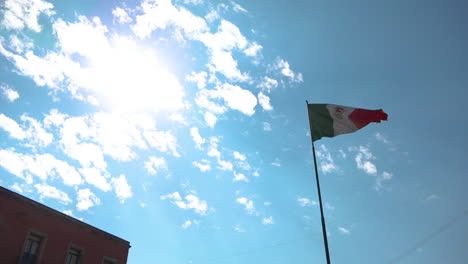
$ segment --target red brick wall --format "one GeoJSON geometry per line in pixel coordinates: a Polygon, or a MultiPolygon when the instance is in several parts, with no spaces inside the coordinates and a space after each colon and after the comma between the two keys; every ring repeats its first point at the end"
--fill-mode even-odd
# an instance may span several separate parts
{"type": "Polygon", "coordinates": [[[64,264],[69,245],[72,243],[84,249],[84,254],[82,257],[82,263],[101,263],[103,255],[116,259],[118,264],[126,263],[129,248],[129,244],[112,237],[106,236],[106,234],[89,226],[70,219],[50,209],[35,205],[26,198],[22,199],[17,196],[12,196],[11,192],[0,187],[0,263],[10,263],[14,264],[18,262],[24,242],[29,230],[32,229],[47,234],[47,239],[41,259],[41,263],[52,264],[57,263],[64,264]]]}

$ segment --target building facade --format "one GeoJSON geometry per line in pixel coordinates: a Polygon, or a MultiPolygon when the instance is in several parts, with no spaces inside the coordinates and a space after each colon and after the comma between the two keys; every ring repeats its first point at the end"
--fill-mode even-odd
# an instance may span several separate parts
{"type": "Polygon", "coordinates": [[[84,264],[88,263],[95,264],[121,264],[126,263],[130,246],[129,242],[78,220],[0,186],[0,263],[10,264],[34,264],[38,263],[49,264],[84,264]]]}

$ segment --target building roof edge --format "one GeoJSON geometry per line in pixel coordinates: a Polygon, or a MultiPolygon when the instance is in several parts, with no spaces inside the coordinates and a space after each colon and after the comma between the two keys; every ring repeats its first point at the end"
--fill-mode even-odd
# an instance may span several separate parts
{"type": "Polygon", "coordinates": [[[4,187],[0,186],[0,193],[5,193],[11,196],[16,199],[24,201],[34,206],[52,213],[67,220],[82,226],[86,228],[89,228],[94,231],[106,237],[117,241],[127,245],[131,248],[130,242],[91,225],[81,221],[75,218],[61,212],[45,205],[35,201],[29,198],[15,192],[4,187]]]}

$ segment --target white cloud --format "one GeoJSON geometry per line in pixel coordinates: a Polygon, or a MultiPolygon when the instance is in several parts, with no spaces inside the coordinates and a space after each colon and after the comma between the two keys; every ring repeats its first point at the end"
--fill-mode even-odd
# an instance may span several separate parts
{"type": "Polygon", "coordinates": [[[329,203],[327,202],[325,202],[324,208],[328,210],[335,210],[335,207],[329,203]]]}
{"type": "Polygon", "coordinates": [[[246,210],[248,214],[253,214],[255,211],[255,209],[253,201],[248,199],[245,197],[239,197],[241,198],[237,198],[236,201],[238,203],[244,205],[245,209],[246,210]]]}
{"type": "Polygon", "coordinates": [[[221,154],[216,148],[212,146],[208,152],[207,155],[211,157],[215,157],[220,158],[221,154]]]}
{"type": "Polygon", "coordinates": [[[8,188],[18,193],[22,194],[26,192],[31,192],[30,187],[29,185],[25,184],[20,184],[16,182],[8,188]]]}
{"type": "Polygon", "coordinates": [[[325,173],[329,173],[335,171],[339,170],[338,169],[337,165],[335,164],[330,152],[326,146],[322,144],[316,152],[318,158],[320,163],[320,169],[325,173]]]}
{"type": "Polygon", "coordinates": [[[262,220],[262,224],[266,225],[270,224],[274,224],[274,221],[272,216],[271,216],[267,218],[263,218],[262,220]]]}
{"type": "Polygon", "coordinates": [[[265,91],[268,93],[270,93],[272,89],[278,87],[278,81],[276,80],[265,76],[262,80],[257,86],[263,90],[261,91],[265,91]]]}
{"type": "Polygon", "coordinates": [[[217,118],[213,113],[209,112],[205,112],[204,117],[206,124],[212,128],[214,127],[217,121],[217,118]]]}
{"type": "Polygon", "coordinates": [[[117,196],[120,200],[121,203],[124,203],[126,199],[131,198],[133,195],[131,188],[126,179],[125,175],[122,174],[118,177],[112,178],[111,181],[113,187],[117,196]]]}
{"type": "Polygon", "coordinates": [[[213,10],[210,11],[205,17],[205,18],[208,22],[212,22],[220,18],[219,12],[218,11],[213,9],[213,10]]]}
{"type": "Polygon", "coordinates": [[[215,90],[210,90],[211,97],[216,98],[222,98],[228,107],[232,109],[237,110],[245,114],[250,116],[255,113],[255,109],[254,109],[257,104],[257,99],[253,93],[248,90],[243,89],[237,85],[233,85],[226,83],[219,87],[215,90]]]}
{"type": "Polygon", "coordinates": [[[342,150],[340,148],[339,152],[344,160],[345,159],[346,159],[347,156],[346,153],[342,150]]]}
{"type": "Polygon", "coordinates": [[[389,140],[382,134],[378,132],[375,134],[375,138],[379,141],[387,145],[391,144],[390,140],[389,140]]]}
{"type": "Polygon", "coordinates": [[[133,33],[141,38],[149,38],[152,32],[158,29],[164,30],[169,26],[173,26],[184,33],[187,37],[192,38],[196,35],[208,30],[206,23],[203,18],[195,16],[190,12],[183,8],[178,8],[171,3],[171,0],[144,0],[140,6],[143,13],[144,14],[136,16],[136,24],[132,26],[133,33]]]}
{"type": "Polygon", "coordinates": [[[71,217],[74,217],[73,212],[72,210],[65,210],[61,212],[71,217]]]}
{"type": "Polygon", "coordinates": [[[206,109],[215,114],[221,114],[223,113],[228,109],[224,106],[216,103],[210,100],[210,98],[216,98],[213,94],[213,90],[202,89],[202,90],[198,92],[196,97],[195,99],[195,103],[200,107],[206,109]]]}
{"type": "Polygon", "coordinates": [[[231,52],[222,50],[213,50],[210,59],[212,63],[210,69],[213,72],[218,72],[222,74],[231,80],[238,81],[245,81],[249,79],[249,77],[246,73],[242,73],[238,68],[238,63],[234,58],[231,52]]]}
{"type": "Polygon", "coordinates": [[[261,92],[259,92],[258,95],[258,99],[259,103],[264,110],[269,111],[273,110],[273,108],[271,104],[270,103],[270,98],[266,95],[261,92]]]}
{"type": "Polygon", "coordinates": [[[242,50],[246,48],[248,41],[242,34],[237,26],[230,22],[225,20],[222,20],[218,28],[218,32],[214,33],[214,34],[206,32],[197,36],[197,39],[201,41],[208,48],[210,56],[210,70],[214,72],[219,72],[231,80],[244,81],[248,80],[249,76],[238,69],[237,61],[233,58],[232,51],[235,48],[242,50]]]}
{"type": "Polygon", "coordinates": [[[41,32],[41,27],[38,22],[38,19],[41,14],[44,14],[48,16],[54,14],[53,8],[54,6],[50,3],[45,1],[39,0],[5,0],[4,5],[3,19],[1,22],[2,27],[8,29],[21,30],[26,27],[36,32],[41,32]]]}
{"type": "Polygon", "coordinates": [[[141,132],[135,123],[135,120],[131,121],[122,116],[116,114],[102,113],[98,112],[90,116],[83,116],[67,118],[67,116],[59,113],[56,111],[52,111],[43,122],[48,126],[54,125],[60,127],[60,145],[64,152],[70,157],[79,161],[83,167],[91,167],[91,164],[104,171],[107,165],[104,159],[105,154],[110,156],[114,159],[120,161],[129,161],[136,158],[136,154],[132,148],[137,147],[143,149],[147,148],[141,132]]]}
{"type": "Polygon", "coordinates": [[[374,188],[376,191],[380,191],[380,190],[385,188],[384,183],[384,182],[389,181],[393,178],[393,174],[385,171],[384,172],[377,176],[376,182],[374,188]]]}
{"type": "Polygon", "coordinates": [[[257,56],[257,55],[263,47],[257,43],[255,42],[254,42],[250,44],[249,47],[244,50],[244,53],[248,56],[253,57],[257,56]]]}
{"type": "Polygon", "coordinates": [[[175,114],[171,114],[169,117],[170,120],[178,122],[184,125],[188,125],[188,123],[184,116],[180,115],[182,114],[173,113],[175,114]]]}
{"type": "Polygon", "coordinates": [[[74,159],[80,162],[83,167],[95,167],[104,171],[106,170],[107,164],[104,160],[104,155],[100,147],[94,144],[90,143],[85,143],[70,145],[63,143],[62,147],[65,154],[74,159]]]}
{"type": "MultiPolygon", "coordinates": [[[[247,161],[237,161],[236,163],[237,167],[241,169],[247,171],[249,171],[253,168],[250,165],[247,161]]],[[[255,173],[256,172],[252,173],[255,174],[255,173]]]]}
{"type": "Polygon", "coordinates": [[[215,34],[207,33],[203,33],[199,38],[205,45],[213,51],[229,51],[235,48],[243,49],[247,46],[248,42],[246,38],[242,34],[237,26],[230,22],[225,20],[222,20],[218,28],[218,30],[215,34]]]}
{"type": "Polygon", "coordinates": [[[6,150],[0,149],[0,166],[9,172],[27,181],[31,181],[30,176],[35,175],[45,181],[49,176],[53,176],[57,175],[61,177],[65,185],[78,185],[82,183],[81,177],[74,167],[70,166],[67,162],[58,160],[50,154],[39,154],[31,155],[18,153],[12,150],[6,150]]]}
{"type": "Polygon", "coordinates": [[[249,180],[244,174],[240,173],[233,172],[235,173],[233,173],[234,175],[233,181],[240,181],[249,182],[249,180]]]}
{"type": "Polygon", "coordinates": [[[72,210],[65,210],[61,212],[69,216],[80,220],[80,221],[84,221],[84,219],[82,218],[77,217],[74,215],[72,210]]]}
{"type": "Polygon", "coordinates": [[[302,207],[306,207],[314,205],[314,206],[318,204],[319,203],[315,201],[308,198],[303,197],[299,197],[297,200],[300,206],[302,207]]]}
{"type": "Polygon", "coordinates": [[[271,163],[271,165],[277,167],[281,167],[281,162],[277,157],[274,162],[271,163]]]}
{"type": "Polygon", "coordinates": [[[40,146],[44,147],[49,145],[53,140],[53,135],[47,132],[38,121],[24,114],[20,117],[24,124],[24,130],[17,122],[1,113],[0,115],[0,128],[2,128],[9,133],[10,137],[21,140],[28,139],[34,145],[28,144],[28,146],[40,146]]]}
{"type": "Polygon", "coordinates": [[[239,160],[244,161],[246,160],[246,156],[245,155],[238,152],[239,151],[235,151],[233,152],[234,158],[239,160]]]}
{"type": "Polygon", "coordinates": [[[162,157],[158,158],[153,156],[149,158],[149,161],[145,162],[145,167],[148,172],[149,173],[153,175],[158,174],[156,173],[160,170],[167,170],[168,168],[167,164],[164,158],[162,157]]]}
{"type": "Polygon", "coordinates": [[[297,83],[303,82],[303,77],[301,73],[296,73],[292,71],[288,62],[278,57],[274,66],[275,69],[279,70],[281,74],[289,78],[290,80],[291,81],[297,83]]]}
{"type": "Polygon", "coordinates": [[[118,23],[122,24],[132,22],[133,20],[123,8],[118,7],[114,9],[113,8],[112,13],[114,17],[117,21],[118,23]]]}
{"type": "Polygon", "coordinates": [[[434,194],[431,194],[427,196],[425,200],[427,201],[440,199],[440,198],[439,196],[434,194]]]}
{"type": "Polygon", "coordinates": [[[233,5],[233,10],[236,12],[248,13],[248,11],[242,7],[242,6],[237,3],[233,1],[231,1],[232,7],[233,5]]]}
{"type": "Polygon", "coordinates": [[[64,122],[68,115],[61,113],[56,109],[52,109],[49,113],[50,114],[46,114],[43,122],[44,122],[45,127],[50,128],[48,127],[55,126],[61,126],[64,122]]]}
{"type": "Polygon", "coordinates": [[[13,50],[18,53],[22,53],[26,51],[27,50],[29,50],[34,47],[34,45],[31,39],[24,35],[20,35],[20,37],[17,36],[19,35],[11,34],[9,40],[9,45],[7,46],[13,50]]]}
{"type": "Polygon", "coordinates": [[[197,127],[193,127],[190,129],[190,133],[194,142],[195,142],[195,147],[199,149],[203,149],[202,146],[206,141],[200,134],[198,129],[197,127]]]}
{"type": "Polygon", "coordinates": [[[226,171],[232,171],[233,167],[233,165],[230,161],[226,161],[219,159],[217,160],[219,167],[216,168],[226,171]]]}
{"type": "Polygon", "coordinates": [[[88,184],[91,184],[105,192],[111,190],[111,186],[108,182],[106,178],[110,177],[109,173],[108,173],[96,168],[82,168],[78,170],[83,176],[88,184]]]}
{"type": "Polygon", "coordinates": [[[185,196],[185,201],[183,200],[178,192],[174,192],[174,193],[163,196],[161,196],[162,201],[167,199],[172,200],[171,203],[183,209],[192,209],[197,213],[204,215],[206,214],[208,207],[207,202],[205,201],[201,201],[198,197],[193,194],[188,194],[190,195],[185,196]]]}
{"type": "MultiPolygon", "coordinates": [[[[65,185],[78,185],[82,183],[82,179],[81,177],[74,167],[68,164],[67,162],[55,159],[52,155],[48,154],[44,154],[41,156],[46,156],[48,157],[47,161],[43,161],[45,162],[49,162],[50,165],[54,167],[55,171],[62,179],[65,185]]],[[[38,161],[39,163],[39,158],[38,161]]]]}
{"type": "Polygon", "coordinates": [[[184,229],[186,229],[192,225],[192,221],[188,220],[183,224],[182,225],[181,227],[184,229]]]}
{"type": "Polygon", "coordinates": [[[338,229],[339,232],[345,235],[349,235],[351,234],[350,230],[347,229],[343,227],[339,226],[338,229]]]}
{"type": "Polygon", "coordinates": [[[196,167],[199,168],[201,172],[206,172],[210,170],[211,170],[211,165],[210,167],[209,161],[205,160],[202,160],[202,162],[197,162],[195,161],[191,163],[196,167]]]}
{"type": "Polygon", "coordinates": [[[24,114],[21,116],[21,120],[27,124],[28,126],[26,133],[28,138],[29,138],[34,145],[45,147],[52,143],[53,139],[54,138],[52,134],[47,132],[38,121],[24,114]]]}
{"type": "Polygon", "coordinates": [[[27,165],[35,161],[31,157],[17,153],[11,150],[0,150],[0,166],[12,174],[23,179],[28,181],[32,181],[32,178],[28,177],[30,173],[26,174],[23,172],[28,169],[27,165]]]}
{"type": "Polygon", "coordinates": [[[2,128],[9,133],[10,137],[17,139],[23,139],[27,137],[27,133],[22,129],[16,121],[0,113],[0,128],[2,128]]]}
{"type": "Polygon", "coordinates": [[[98,145],[91,143],[82,143],[81,141],[87,139],[91,139],[95,131],[91,128],[92,126],[88,124],[90,119],[87,115],[82,117],[74,117],[64,120],[60,129],[60,145],[64,153],[68,156],[80,162],[81,165],[86,168],[92,166],[105,171],[107,164],[104,159],[104,154],[102,150],[98,145]]]}
{"type": "MultiPolygon", "coordinates": [[[[27,156],[23,155],[10,150],[0,150],[0,166],[2,167],[7,171],[16,176],[28,181],[28,182],[32,182],[32,178],[27,176],[31,176],[30,175],[22,173],[26,170],[27,166],[25,159],[27,158],[27,156]]],[[[27,160],[32,160],[29,156],[27,160]]]]}
{"type": "Polygon", "coordinates": [[[169,199],[173,199],[175,201],[181,201],[182,199],[179,193],[180,192],[173,192],[175,193],[164,195],[166,196],[161,196],[161,199],[164,200],[169,199]]]}
{"type": "Polygon", "coordinates": [[[242,233],[247,231],[239,225],[235,225],[237,226],[234,226],[234,230],[237,232],[242,233]]]}
{"type": "Polygon", "coordinates": [[[350,150],[354,150],[358,152],[358,153],[355,158],[356,163],[358,168],[371,175],[375,175],[377,173],[377,169],[375,165],[369,160],[374,159],[375,159],[374,155],[371,153],[369,149],[363,146],[359,146],[359,148],[353,148],[350,150]]]}
{"type": "Polygon", "coordinates": [[[68,204],[72,201],[66,193],[57,189],[55,187],[44,184],[35,184],[34,186],[39,194],[40,194],[40,198],[42,199],[45,197],[51,198],[57,200],[63,204],[68,204]]]}
{"type": "Polygon", "coordinates": [[[146,131],[145,133],[144,131],[144,136],[150,145],[151,146],[162,152],[166,152],[170,151],[175,157],[180,157],[180,155],[177,150],[177,140],[175,136],[169,131],[146,131]]]}
{"type": "Polygon", "coordinates": [[[206,212],[208,207],[206,201],[200,201],[198,197],[194,195],[191,194],[186,196],[185,197],[186,202],[187,200],[186,207],[190,209],[194,209],[196,213],[205,214],[206,212]]]}
{"type": "Polygon", "coordinates": [[[224,160],[221,159],[221,153],[218,149],[218,145],[219,139],[215,137],[211,137],[210,140],[210,145],[209,149],[207,153],[208,156],[216,158],[216,160],[219,166],[217,168],[221,170],[227,171],[231,171],[233,170],[233,166],[232,162],[224,160]]]}
{"type": "Polygon", "coordinates": [[[9,86],[4,84],[0,84],[0,89],[4,95],[10,102],[14,102],[16,100],[20,97],[18,92],[14,90],[9,86]]]}
{"type": "Polygon", "coordinates": [[[116,114],[104,113],[100,112],[94,114],[90,120],[88,129],[90,129],[92,139],[101,146],[104,153],[119,161],[129,161],[134,159],[136,155],[132,149],[134,147],[145,149],[146,145],[140,132],[134,123],[133,123],[128,119],[122,116],[116,114]]]}
{"type": "Polygon", "coordinates": [[[356,151],[357,153],[355,159],[357,168],[362,170],[367,174],[376,176],[376,181],[374,186],[374,190],[379,191],[385,189],[384,182],[389,181],[393,178],[393,174],[385,171],[380,174],[378,172],[376,165],[370,161],[376,159],[376,158],[372,153],[368,147],[362,146],[358,147],[350,147],[348,151],[356,151]]]}
{"type": "Polygon", "coordinates": [[[59,83],[60,83],[64,80],[63,70],[72,66],[78,66],[65,60],[62,56],[57,55],[59,54],[47,53],[43,58],[36,55],[31,51],[27,51],[24,55],[19,55],[11,52],[5,49],[0,40],[0,53],[15,64],[20,74],[31,77],[38,86],[44,86],[46,85],[52,88],[57,88],[59,83]]]}
{"type": "Polygon", "coordinates": [[[190,4],[199,5],[203,3],[203,0],[184,0],[185,5],[186,4],[190,4]]]}
{"type": "Polygon", "coordinates": [[[82,189],[78,190],[77,202],[76,206],[79,211],[87,210],[91,207],[95,206],[100,205],[101,202],[99,198],[93,193],[92,193],[90,189],[86,188],[87,189],[82,189]]]}
{"type": "Polygon", "coordinates": [[[97,17],[93,17],[91,20],[84,16],[79,16],[77,22],[67,22],[59,19],[53,24],[53,28],[58,39],[61,50],[62,51],[67,54],[77,53],[78,54],[91,59],[94,57],[100,58],[101,52],[105,52],[104,49],[109,48],[110,50],[110,41],[105,35],[108,30],[106,26],[102,24],[101,20],[97,17]],[[82,39],[86,36],[93,40],[82,39]]]}
{"type": "Polygon", "coordinates": [[[263,130],[266,131],[272,131],[272,129],[271,124],[267,122],[263,122],[263,130]]]}
{"type": "Polygon", "coordinates": [[[198,88],[201,89],[205,87],[206,85],[207,80],[206,80],[208,75],[206,72],[202,71],[197,73],[197,72],[192,71],[190,75],[186,76],[186,80],[190,82],[194,82],[196,83],[198,88]]]}

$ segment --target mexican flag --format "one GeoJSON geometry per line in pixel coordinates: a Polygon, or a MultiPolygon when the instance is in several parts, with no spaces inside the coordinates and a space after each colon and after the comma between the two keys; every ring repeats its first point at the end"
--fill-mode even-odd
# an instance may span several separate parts
{"type": "Polygon", "coordinates": [[[388,116],[382,109],[372,110],[363,109],[331,104],[308,104],[308,111],[312,137],[313,141],[319,140],[323,137],[332,137],[343,134],[355,132],[372,122],[377,122],[379,123],[383,120],[387,120],[388,116]]]}

